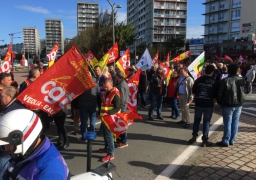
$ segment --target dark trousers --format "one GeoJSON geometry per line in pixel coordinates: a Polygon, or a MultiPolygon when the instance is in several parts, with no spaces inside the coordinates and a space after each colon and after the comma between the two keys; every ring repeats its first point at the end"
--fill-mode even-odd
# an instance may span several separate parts
{"type": "Polygon", "coordinates": [[[68,143],[67,131],[64,124],[65,122],[66,114],[64,111],[61,115],[57,116],[55,116],[53,117],[55,124],[56,125],[59,138],[58,142],[59,140],[59,142],[64,144],[67,143],[68,143]]]}

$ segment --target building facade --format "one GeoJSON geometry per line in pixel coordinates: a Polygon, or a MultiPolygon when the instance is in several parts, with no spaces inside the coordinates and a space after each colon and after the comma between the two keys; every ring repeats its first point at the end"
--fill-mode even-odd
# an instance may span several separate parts
{"type": "MultiPolygon", "coordinates": [[[[141,43],[141,42],[145,42],[147,45],[160,47],[162,42],[164,42],[168,39],[172,38],[177,38],[186,39],[187,19],[187,0],[127,0],[127,22],[132,23],[135,29],[137,39],[135,44],[137,45],[141,43]]],[[[131,51],[135,50],[133,45],[133,47],[131,47],[131,51]]]]}
{"type": "Polygon", "coordinates": [[[38,30],[39,29],[33,28],[23,28],[23,48],[25,52],[28,52],[33,55],[38,55],[40,52],[40,34],[38,30]]]}
{"type": "Polygon", "coordinates": [[[98,24],[99,14],[99,5],[98,3],[90,2],[77,2],[77,31],[78,33],[89,27],[93,27],[97,22],[98,24]]]}
{"type": "Polygon", "coordinates": [[[45,27],[46,37],[45,42],[47,55],[49,53],[56,44],[58,42],[59,42],[59,46],[58,50],[57,57],[59,57],[64,54],[64,40],[63,25],[61,20],[55,19],[46,19],[45,22],[45,27]]]}
{"type": "Polygon", "coordinates": [[[254,52],[255,29],[256,21],[254,8],[256,7],[256,0],[206,0],[203,4],[205,5],[205,13],[202,15],[205,15],[204,34],[204,39],[206,55],[209,56],[217,55],[219,56],[228,55],[234,58],[241,56],[253,56],[254,52]]]}

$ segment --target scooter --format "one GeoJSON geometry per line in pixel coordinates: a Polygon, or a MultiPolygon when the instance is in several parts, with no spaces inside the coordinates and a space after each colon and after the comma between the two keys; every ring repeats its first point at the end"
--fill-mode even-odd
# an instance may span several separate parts
{"type": "Polygon", "coordinates": [[[116,166],[112,163],[109,161],[96,168],[91,170],[91,158],[92,144],[92,140],[96,138],[96,136],[97,136],[95,132],[87,132],[83,134],[84,139],[88,140],[87,141],[87,172],[85,173],[79,174],[71,177],[71,180],[113,180],[111,172],[115,170],[116,168],[116,166]]]}

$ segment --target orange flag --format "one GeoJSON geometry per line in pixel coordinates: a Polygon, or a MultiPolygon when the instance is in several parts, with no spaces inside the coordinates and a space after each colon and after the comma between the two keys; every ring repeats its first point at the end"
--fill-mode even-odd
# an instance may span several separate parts
{"type": "Polygon", "coordinates": [[[130,52],[129,47],[119,59],[116,63],[116,64],[120,71],[124,72],[125,77],[129,76],[128,75],[128,70],[130,67],[130,52]]]}
{"type": "Polygon", "coordinates": [[[153,62],[154,65],[157,61],[158,62],[159,53],[158,50],[157,50],[152,60],[153,62]]]}
{"type": "Polygon", "coordinates": [[[4,59],[4,61],[1,67],[0,73],[6,72],[4,73],[10,73],[11,58],[12,46],[12,44],[9,44],[8,49],[6,55],[4,59]]]}
{"type": "Polygon", "coordinates": [[[140,74],[142,71],[143,70],[139,69],[132,78],[128,81],[129,93],[128,102],[128,106],[127,106],[130,111],[136,113],[137,113],[137,100],[138,86],[139,82],[140,74]]]}
{"type": "Polygon", "coordinates": [[[50,53],[51,54],[47,54],[49,64],[48,62],[48,68],[49,68],[54,64],[57,54],[58,50],[59,42],[57,42],[56,45],[55,45],[50,53]]]}
{"type": "Polygon", "coordinates": [[[107,64],[114,63],[117,58],[118,58],[119,54],[118,46],[117,41],[108,52],[110,54],[107,64]]]}
{"type": "Polygon", "coordinates": [[[129,112],[130,113],[125,112],[127,113],[119,113],[112,115],[106,115],[102,117],[102,120],[108,128],[112,133],[113,134],[115,139],[121,134],[125,132],[128,128],[129,122],[133,121],[135,119],[141,119],[143,118],[135,113],[129,112]]]}
{"type": "Polygon", "coordinates": [[[168,51],[166,58],[166,63],[169,63],[170,59],[170,53],[168,51]]]}
{"type": "Polygon", "coordinates": [[[85,60],[83,55],[79,51],[75,45],[73,44],[70,50],[65,53],[52,67],[45,72],[34,82],[23,91],[16,99],[23,103],[28,109],[40,109],[51,115],[55,114],[62,109],[65,105],[69,104],[72,100],[78,96],[86,90],[91,88],[95,86],[95,85],[89,72],[88,65],[85,60]]]}

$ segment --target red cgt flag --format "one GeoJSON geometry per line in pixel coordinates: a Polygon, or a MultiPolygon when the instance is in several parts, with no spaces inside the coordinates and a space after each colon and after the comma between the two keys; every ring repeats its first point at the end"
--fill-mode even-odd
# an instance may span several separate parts
{"type": "Polygon", "coordinates": [[[119,59],[116,63],[116,64],[118,67],[120,71],[124,72],[126,78],[128,75],[128,70],[130,67],[130,52],[129,47],[119,59]]]}
{"type": "Polygon", "coordinates": [[[48,62],[48,68],[50,68],[54,63],[57,55],[59,44],[59,42],[57,42],[55,46],[53,48],[49,54],[47,54],[49,64],[48,62]]]}
{"type": "Polygon", "coordinates": [[[1,67],[0,72],[1,73],[5,72],[6,73],[10,73],[11,56],[12,48],[12,44],[9,44],[8,49],[6,55],[4,59],[4,61],[1,67]]]}
{"type": "Polygon", "coordinates": [[[107,63],[108,64],[114,63],[117,58],[118,58],[119,54],[118,46],[117,41],[108,52],[110,55],[110,56],[107,63]]]}
{"type": "Polygon", "coordinates": [[[214,56],[217,61],[220,61],[220,58],[216,55],[214,56]]]}
{"type": "Polygon", "coordinates": [[[119,113],[112,115],[106,115],[102,117],[102,120],[108,128],[112,133],[113,134],[115,139],[121,134],[125,132],[128,128],[129,122],[133,122],[134,119],[142,119],[142,117],[137,115],[137,114],[130,112],[128,113],[119,113]]]}
{"type": "Polygon", "coordinates": [[[234,61],[227,55],[225,55],[224,58],[224,60],[226,60],[232,63],[234,61]]]}
{"type": "Polygon", "coordinates": [[[140,74],[142,71],[140,68],[135,74],[128,82],[127,85],[128,83],[129,90],[128,105],[128,109],[132,112],[137,113],[137,100],[138,86],[139,82],[140,74]]]}
{"type": "Polygon", "coordinates": [[[165,74],[167,81],[167,85],[168,85],[172,72],[169,68],[169,67],[164,64],[163,63],[159,61],[159,65],[163,67],[164,70],[163,70],[165,74]]]}
{"type": "Polygon", "coordinates": [[[88,66],[84,58],[79,51],[75,45],[73,44],[70,50],[65,53],[56,63],[42,75],[33,83],[28,87],[20,94],[18,95],[17,99],[25,105],[29,109],[40,109],[44,111],[50,115],[54,115],[59,111],[73,99],[78,96],[86,90],[91,88],[95,86],[95,85],[89,73],[88,66]]]}

